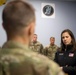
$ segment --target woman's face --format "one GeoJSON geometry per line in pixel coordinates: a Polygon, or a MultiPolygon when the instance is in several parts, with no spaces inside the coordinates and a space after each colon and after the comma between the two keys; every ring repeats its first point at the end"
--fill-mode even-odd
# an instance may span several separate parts
{"type": "Polygon", "coordinates": [[[62,35],[62,40],[65,45],[67,45],[71,44],[72,39],[68,32],[64,32],[62,35]]]}

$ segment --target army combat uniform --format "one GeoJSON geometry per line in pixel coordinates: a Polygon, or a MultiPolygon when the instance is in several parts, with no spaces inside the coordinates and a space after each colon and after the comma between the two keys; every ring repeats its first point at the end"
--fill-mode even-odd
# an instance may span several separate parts
{"type": "Polygon", "coordinates": [[[44,56],[32,51],[33,50],[29,50],[29,48],[27,46],[25,47],[26,46],[19,43],[12,41],[8,41],[8,43],[7,41],[0,52],[0,75],[64,75],[64,73],[63,73],[58,65],[44,56]]]}
{"type": "Polygon", "coordinates": [[[49,58],[53,60],[54,60],[55,54],[58,48],[58,46],[56,45],[51,46],[53,45],[51,45],[49,45],[45,47],[44,50],[44,55],[45,55],[49,58]]]}
{"type": "Polygon", "coordinates": [[[30,49],[31,49],[36,52],[43,54],[43,46],[40,42],[36,41],[37,42],[31,42],[30,45],[30,49]]]}

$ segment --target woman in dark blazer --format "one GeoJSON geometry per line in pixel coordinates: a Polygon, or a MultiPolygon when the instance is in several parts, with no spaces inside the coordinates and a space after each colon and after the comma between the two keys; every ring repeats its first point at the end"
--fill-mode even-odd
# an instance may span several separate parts
{"type": "Polygon", "coordinates": [[[54,61],[55,59],[55,63],[56,61],[60,66],[60,67],[63,71],[69,75],[76,75],[76,44],[74,35],[71,30],[67,29],[66,29],[62,31],[61,36],[61,45],[60,49],[56,52],[55,57],[54,61]]]}

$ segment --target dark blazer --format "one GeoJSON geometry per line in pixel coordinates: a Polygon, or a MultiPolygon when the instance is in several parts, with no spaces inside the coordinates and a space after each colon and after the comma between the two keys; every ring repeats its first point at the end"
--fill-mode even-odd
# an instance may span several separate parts
{"type": "Polygon", "coordinates": [[[55,59],[54,59],[56,63],[57,63],[61,66],[59,67],[63,67],[63,71],[66,73],[68,73],[68,75],[76,75],[76,51],[72,51],[72,48],[70,47],[68,47],[66,51],[57,51],[55,55],[55,59]]]}

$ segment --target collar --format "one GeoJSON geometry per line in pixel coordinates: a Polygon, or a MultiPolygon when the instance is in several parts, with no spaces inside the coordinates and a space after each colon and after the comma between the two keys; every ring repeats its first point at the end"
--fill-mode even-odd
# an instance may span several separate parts
{"type": "Polygon", "coordinates": [[[72,50],[73,46],[74,45],[68,45],[64,48],[68,51],[69,50],[72,50]]]}

